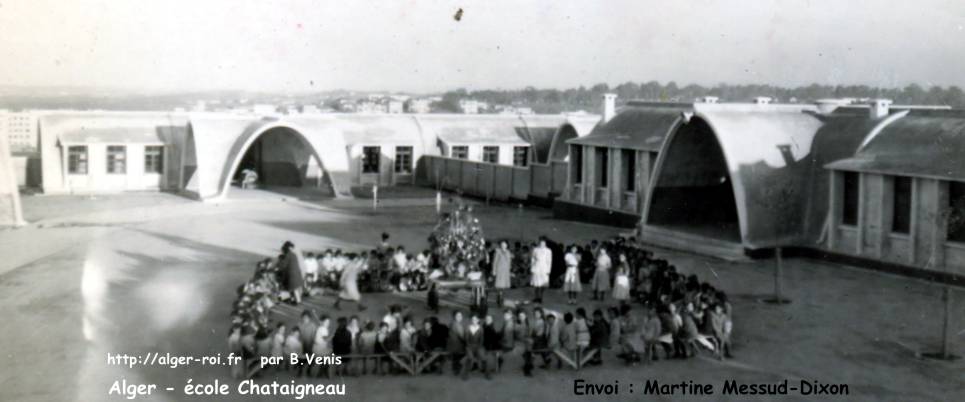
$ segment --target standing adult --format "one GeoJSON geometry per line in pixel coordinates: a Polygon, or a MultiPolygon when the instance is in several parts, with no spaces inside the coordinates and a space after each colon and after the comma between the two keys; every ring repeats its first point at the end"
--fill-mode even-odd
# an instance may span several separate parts
{"type": "Polygon", "coordinates": [[[360,312],[366,308],[361,302],[361,295],[358,288],[358,276],[360,272],[366,269],[367,263],[367,257],[363,254],[352,259],[344,267],[340,279],[340,292],[334,305],[337,310],[341,301],[348,301],[357,303],[360,312]]]}
{"type": "Polygon", "coordinates": [[[503,239],[494,253],[493,264],[493,268],[495,279],[494,285],[497,295],[497,305],[503,306],[503,292],[511,287],[511,282],[512,252],[509,250],[508,243],[503,239]]]}
{"type": "Polygon", "coordinates": [[[531,271],[531,284],[534,288],[535,298],[536,302],[541,302],[545,288],[549,285],[549,277],[552,267],[552,252],[546,245],[546,241],[541,238],[536,248],[534,248],[533,253],[531,271]]]}
{"type": "Polygon", "coordinates": [[[279,262],[280,268],[285,272],[286,282],[286,288],[291,294],[296,304],[301,303],[302,291],[304,285],[303,268],[303,261],[300,253],[291,241],[286,241],[281,248],[282,253],[279,262]]]}
{"type": "Polygon", "coordinates": [[[608,255],[605,247],[600,247],[598,255],[595,262],[596,268],[592,281],[592,288],[594,295],[594,300],[603,300],[606,294],[611,288],[611,283],[610,272],[612,265],[612,261],[608,255]]]}

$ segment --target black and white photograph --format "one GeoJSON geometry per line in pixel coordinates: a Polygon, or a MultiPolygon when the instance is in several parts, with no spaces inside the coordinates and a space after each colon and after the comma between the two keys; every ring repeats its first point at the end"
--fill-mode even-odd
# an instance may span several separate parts
{"type": "Polygon", "coordinates": [[[275,0],[0,0],[0,401],[441,401],[954,401],[965,399],[965,4],[955,0],[612,0],[275,0]]]}

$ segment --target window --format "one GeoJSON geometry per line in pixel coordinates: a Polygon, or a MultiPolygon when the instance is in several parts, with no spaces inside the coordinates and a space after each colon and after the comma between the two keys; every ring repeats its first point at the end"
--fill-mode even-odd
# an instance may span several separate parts
{"type": "Polygon", "coordinates": [[[608,162],[608,148],[596,147],[596,165],[597,187],[606,188],[608,181],[608,171],[609,167],[608,162]]]}
{"type": "Polygon", "coordinates": [[[912,178],[897,176],[893,178],[893,193],[892,232],[910,234],[911,217],[912,191],[912,178]]]}
{"type": "Polygon", "coordinates": [[[583,146],[571,146],[571,164],[574,169],[574,173],[573,180],[575,184],[581,184],[583,181],[583,146]]]}
{"type": "Polygon", "coordinates": [[[453,146],[451,149],[451,157],[458,159],[468,159],[468,146],[453,146]]]}
{"type": "Polygon", "coordinates": [[[620,152],[622,152],[621,163],[622,161],[622,178],[624,182],[624,191],[628,192],[632,192],[636,191],[636,150],[625,149],[620,152]]]}
{"type": "Polygon", "coordinates": [[[514,160],[513,162],[514,166],[524,167],[528,165],[528,155],[529,147],[525,146],[515,146],[514,149],[514,160]]]}
{"type": "Polygon", "coordinates": [[[144,173],[156,173],[160,174],[163,173],[163,146],[145,146],[144,157],[144,173]]]}
{"type": "Polygon", "coordinates": [[[494,163],[499,163],[499,146],[483,146],[483,153],[482,157],[483,162],[494,163]]]}
{"type": "Polygon", "coordinates": [[[961,182],[949,182],[949,210],[946,240],[957,242],[965,242],[965,183],[961,182]]]}
{"type": "Polygon", "coordinates": [[[86,146],[70,146],[68,149],[68,172],[71,174],[75,174],[86,175],[88,172],[88,154],[86,146]]]}
{"type": "Polygon", "coordinates": [[[107,174],[126,174],[126,146],[107,146],[107,174]]]}
{"type": "Polygon", "coordinates": [[[860,175],[855,172],[842,172],[844,189],[843,194],[843,199],[842,224],[847,225],[857,225],[858,221],[859,198],[860,188],[860,175]]]}
{"type": "Polygon", "coordinates": [[[362,162],[362,173],[380,173],[381,148],[377,146],[367,146],[363,147],[362,162]]]}
{"type": "Polygon", "coordinates": [[[411,174],[413,169],[412,166],[412,160],[413,148],[410,146],[398,146],[395,148],[395,152],[394,173],[400,173],[411,174]]]}

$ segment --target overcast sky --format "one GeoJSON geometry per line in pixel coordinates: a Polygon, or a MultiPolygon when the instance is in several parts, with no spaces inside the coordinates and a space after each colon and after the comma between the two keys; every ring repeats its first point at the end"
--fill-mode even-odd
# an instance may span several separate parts
{"type": "Polygon", "coordinates": [[[812,83],[899,86],[908,84],[965,86],[965,0],[872,0],[798,0],[534,1],[263,1],[215,0],[102,1],[98,0],[0,0],[0,85],[67,85],[159,90],[237,89],[294,91],[338,89],[425,91],[465,88],[571,87],[604,82],[612,85],[627,81],[675,81],[679,84],[756,83],[793,86],[812,83]],[[461,22],[452,18],[458,8],[465,10],[461,22]]]}

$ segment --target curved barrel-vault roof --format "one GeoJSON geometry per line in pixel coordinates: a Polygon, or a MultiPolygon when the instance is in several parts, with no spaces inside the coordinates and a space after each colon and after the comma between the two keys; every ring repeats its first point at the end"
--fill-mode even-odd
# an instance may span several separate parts
{"type": "Polygon", "coordinates": [[[416,118],[426,136],[450,144],[512,144],[527,145],[526,141],[521,135],[520,129],[524,127],[524,122],[516,116],[478,115],[469,117],[464,115],[423,115],[416,118]]]}
{"type": "Polygon", "coordinates": [[[852,154],[863,137],[880,122],[868,119],[867,115],[820,116],[811,106],[694,104],[694,114],[668,136],[661,149],[655,168],[655,178],[651,183],[644,215],[645,225],[650,218],[650,202],[662,181],[673,180],[675,172],[667,170],[668,159],[688,152],[674,152],[677,137],[687,130],[694,130],[694,124],[703,124],[710,128],[706,131],[720,147],[734,194],[741,243],[748,250],[802,244],[814,236],[806,217],[815,215],[815,209],[826,208],[827,202],[817,203],[812,201],[814,194],[826,197],[826,188],[821,187],[823,161],[834,160],[852,154]]]}
{"type": "Polygon", "coordinates": [[[565,122],[557,127],[553,135],[547,155],[546,162],[558,161],[559,162],[564,162],[568,159],[569,153],[568,141],[577,138],[589,135],[601,120],[601,116],[586,114],[584,115],[568,115],[565,122]]]}
{"type": "Polygon", "coordinates": [[[288,129],[309,146],[311,153],[332,179],[332,185],[336,196],[346,196],[350,194],[349,164],[342,132],[332,128],[328,121],[313,120],[307,124],[298,124],[294,122],[270,119],[265,119],[249,126],[231,147],[221,175],[219,196],[225,196],[230,188],[232,175],[237,169],[245,152],[258,137],[271,130],[278,129],[288,129]]]}
{"type": "Polygon", "coordinates": [[[229,188],[232,176],[245,152],[260,135],[270,130],[280,128],[289,129],[310,146],[313,155],[331,178],[336,195],[343,196],[350,194],[349,162],[344,128],[333,118],[294,119],[276,118],[267,118],[257,119],[253,117],[200,114],[191,117],[191,130],[197,157],[197,192],[200,198],[205,199],[225,197],[229,188]]]}
{"type": "Polygon", "coordinates": [[[570,144],[574,144],[651,151],[658,151],[664,142],[665,137],[682,121],[681,113],[692,109],[689,104],[663,103],[632,103],[625,107],[615,116],[608,121],[597,125],[588,135],[566,141],[570,144]]]}
{"type": "Polygon", "coordinates": [[[548,146],[546,131],[555,129],[572,118],[562,115],[521,116],[517,115],[399,115],[377,114],[332,114],[264,116],[214,112],[184,113],[150,112],[59,112],[41,117],[41,150],[44,155],[44,185],[54,191],[65,186],[64,169],[58,164],[61,159],[57,146],[68,143],[115,142],[163,143],[173,145],[175,161],[183,166],[180,177],[171,176],[171,186],[193,192],[201,199],[216,199],[226,195],[235,168],[249,146],[263,133],[278,128],[290,130],[308,144],[330,178],[338,195],[350,194],[351,148],[362,145],[413,145],[415,155],[439,154],[439,138],[463,143],[532,145],[538,148],[548,146]]]}
{"type": "Polygon", "coordinates": [[[965,180],[965,114],[961,111],[910,111],[867,138],[853,157],[828,164],[830,169],[908,176],[912,176],[960,181],[965,180]]]}
{"type": "Polygon", "coordinates": [[[233,172],[250,144],[263,133],[274,128],[289,128],[310,145],[327,174],[331,177],[336,194],[349,195],[351,183],[348,148],[357,145],[378,145],[405,144],[415,146],[415,154],[438,154],[437,140],[442,139],[458,143],[509,143],[528,144],[526,136],[530,128],[555,127],[564,121],[564,116],[538,116],[532,117],[508,116],[345,114],[306,115],[263,117],[216,113],[196,113],[190,115],[190,130],[197,156],[197,168],[189,186],[202,200],[226,196],[233,172]]]}
{"type": "Polygon", "coordinates": [[[553,159],[563,160],[568,150],[563,141],[570,138],[575,133],[579,134],[576,130],[584,130],[588,125],[590,129],[599,120],[599,116],[591,115],[520,115],[519,117],[525,125],[519,130],[526,141],[530,143],[532,152],[530,154],[532,161],[536,163],[550,163],[553,159]],[[564,156],[560,158],[553,158],[562,152],[564,156]],[[567,126],[574,131],[562,130],[567,126]],[[562,140],[558,139],[561,135],[567,137],[562,140]]]}
{"type": "Polygon", "coordinates": [[[236,155],[239,150],[232,150],[239,138],[240,133],[244,133],[255,120],[251,117],[205,114],[192,114],[190,118],[189,139],[188,147],[193,140],[195,159],[197,166],[193,175],[185,185],[187,190],[196,192],[198,197],[203,200],[222,196],[222,176],[226,174],[224,170],[226,165],[230,165],[229,160],[242,155],[236,155]]]}

